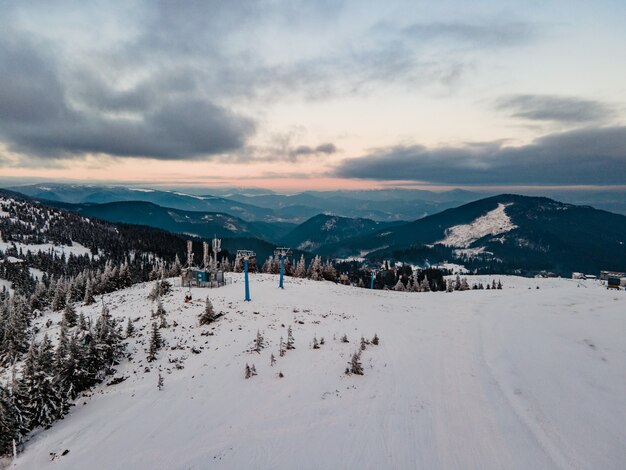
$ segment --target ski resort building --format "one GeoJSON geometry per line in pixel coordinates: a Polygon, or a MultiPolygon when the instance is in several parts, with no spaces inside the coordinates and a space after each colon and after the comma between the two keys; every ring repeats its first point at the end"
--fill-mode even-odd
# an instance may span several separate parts
{"type": "Polygon", "coordinates": [[[208,243],[203,242],[203,268],[194,267],[193,260],[192,242],[188,240],[187,266],[182,270],[181,277],[181,287],[219,287],[226,284],[226,280],[223,270],[218,267],[217,255],[221,250],[221,240],[214,238],[212,242],[212,256],[209,252],[209,248],[208,243]]]}

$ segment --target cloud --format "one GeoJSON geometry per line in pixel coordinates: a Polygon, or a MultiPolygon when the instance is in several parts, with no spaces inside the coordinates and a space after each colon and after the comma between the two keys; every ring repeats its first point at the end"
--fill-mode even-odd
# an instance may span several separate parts
{"type": "Polygon", "coordinates": [[[498,48],[515,46],[528,43],[538,35],[537,27],[529,23],[508,21],[500,22],[495,21],[488,23],[436,22],[430,23],[416,23],[404,28],[403,31],[407,36],[417,40],[444,40],[453,41],[474,47],[489,48],[498,48]]]}
{"type": "Polygon", "coordinates": [[[176,80],[160,80],[161,76],[157,75],[131,90],[118,90],[98,80],[84,81],[81,89],[75,94],[60,78],[59,64],[55,59],[55,54],[45,44],[33,42],[14,30],[0,36],[0,67],[3,71],[0,93],[0,136],[10,151],[44,159],[81,157],[87,154],[98,153],[121,157],[147,157],[159,159],[201,158],[242,148],[255,130],[255,122],[213,102],[188,83],[183,86],[174,86],[176,80]]]}
{"type": "Polygon", "coordinates": [[[607,121],[616,115],[614,108],[602,102],[574,97],[552,95],[519,94],[502,97],[496,103],[496,109],[507,113],[513,117],[530,120],[543,121],[550,121],[568,124],[595,123],[607,121]]]}
{"type": "Polygon", "coordinates": [[[315,155],[321,154],[330,155],[336,153],[338,149],[333,143],[324,143],[315,147],[305,146],[299,146],[295,148],[289,152],[290,156],[295,157],[315,155]]]}
{"type": "MultiPolygon", "coordinates": [[[[0,16],[0,68],[3,74],[0,89],[0,143],[31,160],[82,158],[89,154],[128,158],[145,157],[160,159],[210,159],[217,155],[235,160],[266,158],[251,151],[251,136],[256,135],[273,103],[295,97],[310,100],[328,99],[370,92],[381,86],[398,85],[414,91],[417,87],[455,86],[472,67],[468,67],[467,48],[478,50],[517,45],[531,39],[535,30],[525,23],[489,22],[423,23],[410,25],[380,21],[376,7],[363,8],[361,2],[349,1],[292,2],[148,1],[129,2],[122,7],[101,3],[58,2],[51,9],[46,1],[8,3],[0,16]],[[462,44],[462,53],[454,52],[462,44]]],[[[327,147],[286,147],[283,158],[294,159],[308,155],[326,156],[338,151],[330,143],[327,147]]]]}
{"type": "Polygon", "coordinates": [[[450,147],[429,148],[419,145],[393,147],[376,151],[366,156],[342,161],[335,169],[335,176],[360,179],[410,181],[457,185],[622,185],[626,180],[626,127],[606,127],[581,129],[543,136],[526,145],[515,147],[506,145],[504,141],[499,141],[450,147]]]}

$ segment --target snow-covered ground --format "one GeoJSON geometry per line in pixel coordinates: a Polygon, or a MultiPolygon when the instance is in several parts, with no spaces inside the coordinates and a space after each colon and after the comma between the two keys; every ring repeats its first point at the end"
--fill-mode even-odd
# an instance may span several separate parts
{"type": "Polygon", "coordinates": [[[73,242],[72,246],[64,245],[56,245],[52,243],[36,244],[26,244],[19,242],[5,242],[0,239],[0,250],[5,251],[10,248],[14,247],[19,251],[20,249],[24,253],[31,250],[31,253],[46,252],[54,251],[59,256],[65,253],[66,256],[73,254],[77,256],[87,255],[92,256],[91,250],[77,242],[73,242]]]}
{"type": "Polygon", "coordinates": [[[511,231],[517,227],[510,219],[505,210],[510,204],[505,204],[499,203],[497,208],[476,219],[469,224],[458,225],[449,228],[446,232],[445,238],[435,243],[454,247],[467,248],[474,242],[487,235],[497,235],[511,231]]]}
{"type": "MultiPolygon", "coordinates": [[[[133,362],[124,361],[115,375],[129,377],[122,384],[98,387],[91,397],[83,398],[65,419],[33,437],[15,463],[21,469],[203,469],[207,468],[360,469],[536,469],[553,468],[624,469],[626,448],[626,292],[608,291],[596,282],[559,279],[529,279],[499,276],[505,289],[442,293],[408,293],[366,290],[327,283],[286,278],[284,290],[278,290],[276,275],[251,275],[252,303],[243,303],[242,275],[233,275],[235,283],[216,290],[193,289],[193,303],[183,304],[184,289],[177,288],[164,301],[170,327],[162,331],[168,344],[151,365],[144,360],[152,305],[145,299],[152,285],[141,285],[106,296],[114,316],[137,318],[137,336],[129,341],[133,362]],[[381,345],[368,345],[362,355],[365,376],[345,376],[344,370],[362,335],[370,339],[377,332],[381,345]],[[212,327],[196,326],[207,292],[223,317],[212,327]],[[279,358],[278,338],[286,338],[288,325],[293,327],[296,349],[279,358]],[[260,354],[247,352],[259,329],[270,344],[260,354]],[[244,380],[244,364],[255,365],[259,376],[244,380]],[[314,336],[326,342],[318,351],[310,348],[314,336]],[[159,367],[164,378],[164,389],[156,390],[159,367]],[[276,355],[277,365],[270,366],[270,353],[276,355]],[[174,367],[176,359],[185,366],[180,371],[174,367]],[[339,342],[344,333],[351,342],[339,342]]],[[[80,307],[85,314],[96,315],[100,306],[80,307]]],[[[490,282],[492,276],[469,279],[490,282]]]]}

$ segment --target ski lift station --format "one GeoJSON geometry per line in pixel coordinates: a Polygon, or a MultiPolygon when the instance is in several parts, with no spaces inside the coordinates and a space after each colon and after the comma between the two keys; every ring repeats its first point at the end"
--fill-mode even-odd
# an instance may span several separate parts
{"type": "Polygon", "coordinates": [[[187,241],[187,263],[181,274],[181,285],[184,287],[206,287],[210,288],[223,286],[227,283],[223,271],[219,266],[217,259],[217,255],[221,250],[221,239],[214,238],[212,241],[212,254],[209,253],[209,244],[203,241],[203,264],[202,268],[194,266],[193,261],[192,240],[187,241]]]}

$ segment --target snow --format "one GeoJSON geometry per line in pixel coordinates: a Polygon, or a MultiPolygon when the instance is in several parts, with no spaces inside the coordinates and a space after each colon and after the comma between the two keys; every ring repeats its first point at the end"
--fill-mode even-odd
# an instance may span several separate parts
{"type": "Polygon", "coordinates": [[[43,278],[44,272],[41,270],[33,267],[29,267],[29,271],[32,276],[36,279],[39,280],[43,278]]]}
{"type": "Polygon", "coordinates": [[[474,242],[487,235],[497,235],[508,232],[517,228],[505,212],[505,208],[513,203],[507,204],[499,203],[497,208],[474,220],[473,223],[454,226],[447,229],[445,238],[435,243],[442,244],[448,246],[463,248],[467,248],[474,242]]]}
{"type": "Polygon", "coordinates": [[[67,257],[71,253],[77,256],[88,254],[87,255],[91,256],[91,250],[88,248],[76,242],[72,242],[72,246],[62,245],[55,245],[51,243],[39,244],[26,244],[19,242],[7,242],[0,240],[0,251],[4,251],[15,246],[18,251],[21,249],[25,254],[29,249],[32,253],[43,252],[48,252],[53,249],[58,255],[65,253],[67,257]]]}
{"type": "Polygon", "coordinates": [[[0,279],[0,291],[2,291],[2,287],[6,287],[7,291],[11,293],[12,295],[14,292],[14,288],[13,290],[11,281],[4,279],[0,279]]]}
{"type": "Polygon", "coordinates": [[[152,189],[140,188],[129,188],[131,187],[127,188],[131,191],[140,192],[149,193],[156,192],[152,189]]]}
{"type": "MultiPolygon", "coordinates": [[[[163,301],[171,326],[162,332],[168,344],[146,373],[144,334],[148,334],[152,304],[145,300],[152,284],[136,286],[105,297],[114,316],[136,318],[137,336],[128,342],[133,361],[123,361],[116,375],[129,377],[121,385],[98,387],[90,397],[81,398],[66,418],[33,437],[14,467],[19,469],[202,468],[443,468],[447,469],[622,468],[626,457],[626,336],[626,292],[607,291],[598,281],[483,276],[469,277],[469,283],[501,280],[505,289],[442,293],[408,293],[362,289],[328,283],[286,278],[284,291],[277,288],[277,275],[251,274],[251,303],[243,302],[242,274],[231,274],[235,283],[215,290],[193,289],[193,303],[183,303],[185,289],[177,288],[163,301]],[[363,353],[364,376],[346,376],[343,371],[361,336],[371,338],[376,332],[381,339],[380,346],[369,345],[363,353]],[[207,293],[224,316],[210,328],[196,326],[207,293]],[[286,338],[288,325],[293,325],[296,349],[279,358],[278,338],[286,338]],[[258,329],[270,344],[260,354],[247,352],[258,329]],[[254,364],[260,375],[244,380],[244,364],[254,364]],[[314,335],[327,341],[318,351],[310,348],[314,335]],[[175,370],[169,359],[185,358],[183,370],[175,370]],[[71,452],[50,462],[50,453],[67,449],[71,452]],[[165,382],[162,392],[156,388],[159,367],[165,382]],[[270,353],[276,355],[277,365],[270,367],[270,353]],[[338,341],[345,332],[351,343],[338,341]],[[199,355],[189,351],[192,345],[199,349],[199,355]]],[[[55,320],[49,332],[58,331],[59,314],[49,314],[37,321],[55,320]]],[[[90,317],[98,314],[99,305],[78,308],[90,317]]]]}
{"type": "Polygon", "coordinates": [[[334,217],[329,219],[323,224],[323,226],[321,228],[322,231],[329,231],[333,230],[336,226],[337,220],[338,219],[334,217]]]}

